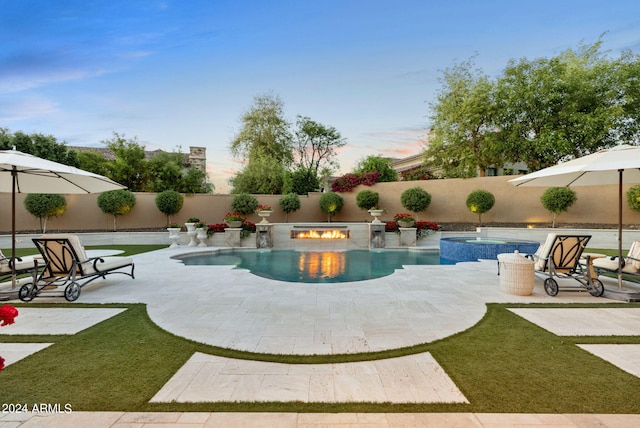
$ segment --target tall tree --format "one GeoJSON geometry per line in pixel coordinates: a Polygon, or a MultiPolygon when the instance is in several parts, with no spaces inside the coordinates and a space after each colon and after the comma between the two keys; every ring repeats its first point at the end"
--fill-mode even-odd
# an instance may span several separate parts
{"type": "Polygon", "coordinates": [[[284,179],[286,171],[281,163],[276,159],[266,156],[258,156],[246,165],[244,169],[236,174],[229,182],[233,187],[232,193],[247,193],[270,194],[281,194],[284,186],[284,179]]]}
{"type": "Polygon", "coordinates": [[[618,76],[621,70],[618,66],[619,62],[606,58],[600,49],[601,40],[592,45],[582,45],[576,50],[569,49],[552,58],[510,60],[498,82],[499,117],[497,121],[502,148],[511,161],[525,161],[531,170],[535,170],[550,166],[564,159],[578,157],[618,143],[629,123],[624,117],[624,89],[618,76]]]}
{"type": "Polygon", "coordinates": [[[309,117],[298,116],[297,121],[297,129],[295,133],[295,149],[296,159],[299,167],[313,172],[317,176],[319,171],[323,168],[337,169],[339,165],[336,159],[337,149],[346,146],[346,141],[337,130],[336,128],[323,125],[310,119],[309,117]]]}
{"type": "Polygon", "coordinates": [[[472,59],[445,69],[441,82],[443,86],[437,97],[436,102],[432,104],[432,137],[425,155],[427,165],[440,170],[445,177],[468,177],[485,174],[486,169],[495,164],[501,164],[504,160],[496,144],[494,120],[496,107],[494,100],[495,86],[480,70],[475,69],[472,59]]]}
{"type": "Polygon", "coordinates": [[[125,136],[114,132],[113,139],[102,141],[115,155],[115,159],[110,165],[111,170],[110,177],[117,182],[125,186],[132,191],[143,191],[148,178],[148,163],[145,158],[145,147],[140,145],[135,137],[132,139],[125,139],[125,136]]]}
{"type": "Polygon", "coordinates": [[[254,105],[242,116],[242,128],[232,141],[230,146],[232,154],[250,162],[258,157],[267,156],[279,161],[285,167],[289,166],[293,160],[292,139],[289,129],[289,124],[284,117],[284,105],[279,97],[270,95],[255,96],[254,105]]]}
{"type": "Polygon", "coordinates": [[[65,142],[60,143],[54,136],[37,133],[31,134],[26,134],[20,131],[11,134],[7,128],[0,128],[0,149],[5,150],[10,150],[15,146],[16,150],[56,162],[77,167],[78,163],[75,153],[70,152],[65,142]]]}

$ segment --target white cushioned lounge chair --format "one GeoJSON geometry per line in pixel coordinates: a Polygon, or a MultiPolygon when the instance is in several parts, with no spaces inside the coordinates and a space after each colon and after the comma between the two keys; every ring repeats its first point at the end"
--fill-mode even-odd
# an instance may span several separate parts
{"type": "Polygon", "coordinates": [[[19,277],[15,284],[20,285],[29,282],[30,278],[26,278],[24,274],[28,274],[32,277],[38,269],[38,266],[42,267],[44,265],[44,261],[40,255],[34,256],[14,257],[16,258],[6,257],[0,249],[0,284],[3,284],[11,282],[13,273],[14,273],[13,266],[15,266],[15,274],[19,277]]]}
{"type": "Polygon", "coordinates": [[[96,279],[105,277],[110,274],[119,273],[134,277],[134,266],[133,259],[129,257],[88,257],[77,235],[69,234],[46,234],[32,240],[40,252],[44,263],[43,271],[32,284],[22,286],[19,291],[19,298],[24,301],[30,301],[43,290],[64,287],[64,298],[69,301],[74,301],[79,297],[81,288],[96,279]]]}
{"type": "MultiPolygon", "coordinates": [[[[622,260],[622,273],[632,275],[640,275],[640,241],[635,240],[632,244],[627,256],[622,260]]],[[[616,273],[618,272],[619,262],[618,257],[606,258],[599,258],[593,261],[593,266],[597,273],[601,273],[605,272],[616,273]]]]}

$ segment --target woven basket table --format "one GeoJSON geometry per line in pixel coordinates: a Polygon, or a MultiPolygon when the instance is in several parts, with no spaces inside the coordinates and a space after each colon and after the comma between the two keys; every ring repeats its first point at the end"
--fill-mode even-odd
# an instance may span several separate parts
{"type": "Polygon", "coordinates": [[[534,262],[531,260],[522,256],[517,251],[514,253],[505,253],[497,255],[499,267],[500,279],[500,284],[503,291],[509,294],[524,296],[532,294],[535,280],[534,271],[534,262]]]}

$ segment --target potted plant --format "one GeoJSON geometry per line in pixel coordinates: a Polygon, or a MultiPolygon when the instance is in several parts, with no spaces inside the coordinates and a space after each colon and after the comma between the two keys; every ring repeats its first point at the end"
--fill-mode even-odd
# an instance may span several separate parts
{"type": "Polygon", "coordinates": [[[205,247],[207,246],[206,241],[208,237],[208,227],[205,223],[201,222],[197,222],[199,223],[195,223],[196,237],[200,242],[199,241],[198,247],[205,247]]]}
{"type": "Polygon", "coordinates": [[[185,223],[185,227],[186,227],[188,232],[190,231],[194,231],[195,229],[195,224],[200,222],[200,219],[197,217],[189,217],[185,223]]]}
{"type": "Polygon", "coordinates": [[[187,234],[189,235],[190,239],[188,246],[197,246],[196,236],[197,232],[196,233],[195,225],[201,221],[198,217],[189,217],[185,223],[185,227],[187,228],[187,234]]]}
{"type": "Polygon", "coordinates": [[[265,204],[261,204],[256,208],[256,212],[262,219],[261,224],[267,224],[270,222],[267,220],[267,216],[268,218],[272,212],[272,210],[271,206],[265,204]]]}
{"type": "Polygon", "coordinates": [[[402,214],[398,214],[394,215],[393,220],[398,223],[399,227],[406,227],[404,228],[412,227],[415,223],[415,219],[412,214],[404,213],[400,213],[402,214]]]}
{"type": "Polygon", "coordinates": [[[385,211],[378,206],[379,200],[379,194],[370,190],[361,190],[356,196],[356,203],[359,208],[368,210],[368,211],[374,218],[373,223],[380,223],[382,222],[378,219],[385,211]]]}
{"type": "Polygon", "coordinates": [[[174,248],[178,246],[177,241],[178,241],[180,236],[179,234],[182,228],[178,223],[172,222],[168,225],[167,229],[169,232],[169,238],[171,242],[170,248],[174,248]]]}
{"type": "Polygon", "coordinates": [[[239,213],[235,212],[230,212],[225,215],[224,220],[228,227],[233,228],[239,228],[243,225],[244,219],[239,213]]]}

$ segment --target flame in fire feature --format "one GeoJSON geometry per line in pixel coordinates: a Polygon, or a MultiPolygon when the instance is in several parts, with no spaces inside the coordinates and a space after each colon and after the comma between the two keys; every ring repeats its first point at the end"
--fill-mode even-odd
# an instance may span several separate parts
{"type": "Polygon", "coordinates": [[[308,230],[310,231],[298,232],[295,237],[297,239],[346,239],[348,235],[339,230],[327,230],[321,233],[315,230],[308,230]]]}

